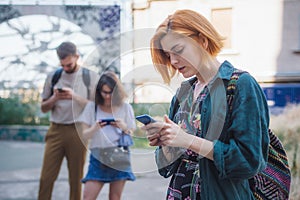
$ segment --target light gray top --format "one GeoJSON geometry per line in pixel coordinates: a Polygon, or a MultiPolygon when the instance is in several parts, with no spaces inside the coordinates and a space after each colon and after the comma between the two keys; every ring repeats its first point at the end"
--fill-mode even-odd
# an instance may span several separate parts
{"type": "MultiPolygon", "coordinates": [[[[58,100],[52,110],[50,116],[50,121],[53,122],[63,124],[69,124],[74,123],[74,119],[76,119],[83,110],[83,106],[80,106],[77,101],[69,100],[58,100]]],[[[80,67],[79,70],[73,73],[69,74],[63,71],[60,78],[54,87],[54,88],[61,87],[72,88],[74,92],[82,97],[87,98],[87,88],[83,82],[82,73],[82,67],[80,67]]],[[[96,85],[99,79],[98,74],[90,70],[90,84],[89,88],[90,94],[90,100],[94,100],[94,96],[96,85]]],[[[47,76],[42,94],[42,99],[48,99],[51,95],[51,82],[54,72],[52,72],[47,76]]]]}
{"type": "MultiPolygon", "coordinates": [[[[79,117],[77,121],[82,122],[90,126],[92,125],[101,119],[111,118],[118,119],[122,119],[127,125],[127,129],[135,129],[136,127],[135,118],[134,113],[132,107],[129,103],[125,103],[116,109],[115,109],[113,113],[109,113],[102,111],[97,105],[97,115],[95,116],[95,102],[89,102],[79,117]]],[[[122,132],[122,130],[118,128],[114,127],[110,125],[107,125],[97,130],[97,131],[92,138],[89,145],[89,149],[96,148],[103,148],[116,146],[118,145],[118,141],[122,132]]]]}

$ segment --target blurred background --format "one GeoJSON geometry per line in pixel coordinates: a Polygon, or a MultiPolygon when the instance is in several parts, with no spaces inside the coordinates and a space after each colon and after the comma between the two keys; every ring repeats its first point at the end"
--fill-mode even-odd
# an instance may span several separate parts
{"type": "MultiPolygon", "coordinates": [[[[282,140],[287,151],[293,175],[291,193],[291,199],[300,199],[299,184],[300,171],[299,166],[300,122],[300,0],[245,0],[241,1],[227,0],[75,0],[0,0],[0,141],[7,153],[0,154],[1,171],[6,173],[14,169],[13,165],[19,165],[8,158],[12,156],[14,151],[6,149],[11,148],[7,142],[23,142],[22,148],[32,148],[43,144],[45,134],[49,124],[48,115],[40,112],[41,93],[46,75],[60,66],[54,49],[62,42],[68,40],[74,42],[78,47],[81,58],[81,64],[98,73],[108,69],[113,70],[118,74],[125,85],[129,96],[128,102],[132,104],[136,115],[147,113],[159,119],[168,111],[169,103],[176,90],[183,78],[178,75],[169,85],[165,85],[159,75],[152,66],[149,48],[150,39],[158,25],[170,14],[179,9],[191,9],[199,12],[209,19],[222,35],[226,37],[225,47],[217,58],[221,61],[228,60],[236,67],[250,72],[259,82],[267,98],[271,116],[271,127],[282,140]]],[[[149,147],[142,131],[138,128],[134,134],[135,144],[134,148],[138,151],[147,150],[153,152],[153,148],[149,147]]],[[[7,187],[7,179],[0,179],[0,188],[7,187]]],[[[36,159],[28,155],[28,159],[36,159]]]]}

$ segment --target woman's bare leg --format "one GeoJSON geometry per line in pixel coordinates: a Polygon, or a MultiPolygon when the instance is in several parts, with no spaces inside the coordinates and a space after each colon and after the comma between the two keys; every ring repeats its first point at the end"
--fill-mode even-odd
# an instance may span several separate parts
{"type": "Polygon", "coordinates": [[[109,200],[120,200],[121,198],[121,197],[125,184],[126,181],[125,180],[121,180],[119,181],[115,181],[110,183],[109,194],[109,200]]]}
{"type": "Polygon", "coordinates": [[[96,200],[98,195],[103,187],[104,183],[103,182],[95,181],[87,181],[84,186],[84,190],[83,197],[84,200],[96,200]]]}

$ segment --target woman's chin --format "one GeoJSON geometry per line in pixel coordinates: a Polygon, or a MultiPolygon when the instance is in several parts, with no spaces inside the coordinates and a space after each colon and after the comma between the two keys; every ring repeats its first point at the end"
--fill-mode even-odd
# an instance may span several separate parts
{"type": "Polygon", "coordinates": [[[193,74],[185,73],[181,73],[183,77],[187,79],[188,78],[190,78],[194,76],[193,74]]]}

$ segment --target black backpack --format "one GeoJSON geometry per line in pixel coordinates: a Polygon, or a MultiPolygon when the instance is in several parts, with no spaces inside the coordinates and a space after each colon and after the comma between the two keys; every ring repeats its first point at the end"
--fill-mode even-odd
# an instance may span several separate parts
{"type": "MultiPolygon", "coordinates": [[[[89,70],[86,68],[82,68],[83,72],[82,70],[83,81],[87,89],[87,96],[89,100],[90,97],[90,93],[89,89],[90,81],[90,77],[89,70]]],[[[60,78],[63,71],[63,68],[60,68],[56,70],[52,78],[51,83],[51,95],[53,94],[53,90],[55,85],[58,81],[60,78]]]]}

